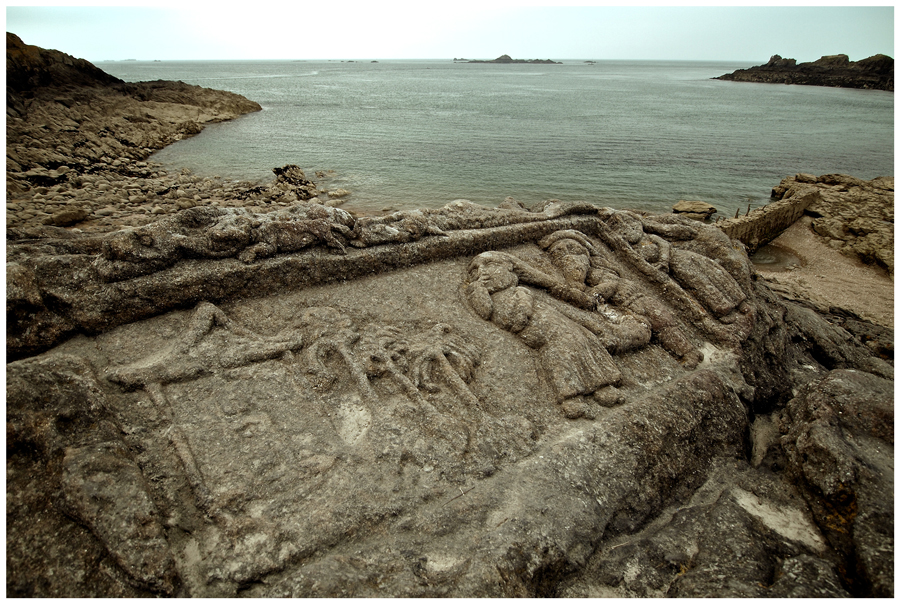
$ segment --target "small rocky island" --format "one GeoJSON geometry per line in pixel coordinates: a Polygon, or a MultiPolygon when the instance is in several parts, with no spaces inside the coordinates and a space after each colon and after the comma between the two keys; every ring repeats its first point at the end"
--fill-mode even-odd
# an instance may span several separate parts
{"type": "Polygon", "coordinates": [[[562,63],[547,59],[531,59],[527,60],[523,59],[512,59],[509,55],[505,54],[493,60],[470,60],[462,58],[454,58],[454,62],[473,63],[518,64],[562,64],[562,63]]]}
{"type": "MultiPolygon", "coordinates": [[[[830,241],[816,249],[868,259],[878,271],[893,270],[893,178],[797,175],[779,183],[768,211],[711,224],[672,214],[654,214],[548,199],[527,207],[510,196],[493,208],[458,199],[443,207],[365,217],[340,209],[341,191],[327,192],[292,165],[274,169],[274,183],[249,185],[167,172],[147,158],[154,149],[260,107],[240,96],[175,82],[124,83],[69,55],[30,46],[8,33],[7,144],[6,597],[892,597],[894,592],[893,314],[878,325],[830,299],[806,296],[826,275],[803,273],[774,282],[750,261],[746,250],[769,239],[754,229],[803,212],[817,217],[807,234],[830,241]]],[[[857,282],[844,287],[856,303],[867,297],[857,282]]]]}
{"type": "Polygon", "coordinates": [[[795,59],[783,58],[776,53],[766,64],[736,71],[730,74],[725,74],[714,79],[744,82],[774,83],[838,87],[894,91],[894,62],[891,57],[880,54],[852,63],[848,56],[843,54],[824,56],[813,62],[797,64],[795,59]]]}

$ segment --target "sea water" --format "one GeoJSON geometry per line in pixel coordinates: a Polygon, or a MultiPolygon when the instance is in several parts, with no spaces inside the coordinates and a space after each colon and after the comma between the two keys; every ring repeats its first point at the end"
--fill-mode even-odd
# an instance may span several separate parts
{"type": "Polygon", "coordinates": [[[127,81],[172,80],[235,92],[260,103],[264,110],[206,128],[200,135],[171,145],[150,158],[174,171],[186,166],[198,175],[271,182],[272,168],[296,163],[310,175],[319,170],[335,171],[325,186],[352,191],[344,207],[374,210],[437,207],[459,198],[495,206],[509,195],[527,204],[547,199],[583,200],[610,207],[667,211],[681,199],[705,201],[717,207],[721,216],[729,216],[768,203],[772,187],[791,174],[845,173],[864,179],[893,175],[893,92],[719,81],[711,78],[751,65],[727,62],[567,61],[560,65],[455,63],[450,59],[409,61],[137,61],[96,63],[103,70],[127,81]]]}

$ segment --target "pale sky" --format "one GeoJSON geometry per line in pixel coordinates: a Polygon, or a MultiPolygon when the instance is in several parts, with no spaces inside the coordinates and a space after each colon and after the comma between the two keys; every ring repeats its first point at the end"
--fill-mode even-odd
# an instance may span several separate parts
{"type": "Polygon", "coordinates": [[[339,0],[301,1],[273,3],[186,2],[148,7],[118,4],[103,6],[6,6],[6,31],[16,33],[25,43],[55,49],[91,61],[115,60],[384,59],[449,59],[456,57],[491,59],[506,53],[520,59],[671,60],[727,60],[762,64],[775,54],[805,62],[841,52],[855,61],[880,53],[894,57],[894,10],[891,4],[864,7],[842,6],[635,6],[581,5],[561,7],[484,1],[404,2],[383,1],[351,2],[339,0]]]}

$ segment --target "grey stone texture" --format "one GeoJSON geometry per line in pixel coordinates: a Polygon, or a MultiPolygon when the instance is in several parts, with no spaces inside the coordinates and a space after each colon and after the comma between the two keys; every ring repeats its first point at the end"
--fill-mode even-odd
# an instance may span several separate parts
{"type": "MultiPolygon", "coordinates": [[[[345,243],[343,253],[324,238],[251,260],[200,253],[210,247],[169,246],[190,219],[175,217],[152,224],[152,250],[128,260],[144,268],[108,281],[95,271],[107,248],[92,235],[45,241],[12,263],[13,308],[74,326],[67,336],[8,365],[8,595],[347,596],[832,596],[892,594],[892,367],[847,333],[809,310],[781,300],[758,281],[745,253],[733,248],[718,228],[682,218],[549,203],[536,212],[455,202],[445,209],[329,231],[345,243]],[[427,222],[415,241],[392,225],[400,241],[357,247],[353,233],[408,219],[427,222]]],[[[141,240],[142,228],[101,237],[141,240]]],[[[244,213],[215,213],[229,225],[244,213]]],[[[17,320],[21,334],[32,330],[24,313],[17,320]]],[[[296,221],[274,221],[292,234],[296,221]]]]}
{"type": "Polygon", "coordinates": [[[828,174],[817,177],[805,174],[799,174],[782,180],[772,191],[773,198],[779,200],[801,199],[808,195],[819,195],[806,209],[806,213],[814,217],[812,225],[815,232],[822,237],[827,244],[848,256],[884,268],[893,276],[894,258],[894,178],[885,176],[867,181],[843,174],[828,174]]]}
{"type": "Polygon", "coordinates": [[[276,182],[252,187],[160,173],[143,161],[152,146],[200,131],[202,123],[253,109],[238,98],[231,110],[215,92],[163,83],[119,89],[82,61],[8,38],[8,205],[15,214],[7,231],[7,597],[487,597],[582,596],[832,597],[893,595],[893,365],[875,355],[868,323],[836,323],[773,292],[756,273],[743,245],[711,225],[672,215],[661,216],[548,200],[529,208],[510,198],[494,209],[459,200],[442,208],[363,217],[318,202],[317,187],[294,165],[275,169],[276,182]],[[79,207],[95,216],[72,227],[55,212],[79,207]],[[130,117],[112,110],[103,122],[93,113],[113,96],[130,117]],[[55,135],[85,138],[79,145],[50,145],[55,135]],[[101,142],[90,137],[104,122],[111,127],[101,142]]]}

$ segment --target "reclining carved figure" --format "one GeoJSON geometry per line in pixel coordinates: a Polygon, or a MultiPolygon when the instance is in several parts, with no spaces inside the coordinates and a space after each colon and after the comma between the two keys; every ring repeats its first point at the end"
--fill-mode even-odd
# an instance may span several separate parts
{"type": "Polygon", "coordinates": [[[479,316],[518,336],[526,345],[538,352],[541,365],[563,411],[568,418],[592,417],[593,411],[583,397],[590,397],[599,405],[610,406],[621,402],[621,395],[616,388],[622,377],[604,343],[616,343],[617,352],[646,345],[650,339],[650,326],[633,317],[620,317],[616,323],[600,315],[565,308],[565,304],[553,304],[541,299],[521,283],[553,280],[510,254],[492,251],[480,254],[471,262],[465,292],[468,303],[479,316]]]}
{"type": "Polygon", "coordinates": [[[611,260],[609,252],[601,253],[603,243],[590,241],[581,231],[563,230],[544,237],[539,243],[540,247],[548,251],[554,265],[558,267],[569,285],[585,291],[597,298],[598,302],[610,302],[619,307],[627,309],[644,318],[648,321],[661,346],[691,370],[703,360],[703,355],[687,338],[674,315],[657,299],[647,294],[636,284],[620,277],[611,260]]]}
{"type": "Polygon", "coordinates": [[[590,215],[599,213],[602,209],[584,202],[561,202],[554,200],[541,204],[541,211],[531,211],[521,208],[488,208],[460,198],[437,209],[414,210],[397,212],[381,217],[361,217],[356,220],[350,243],[357,248],[390,243],[405,243],[418,240],[427,235],[446,236],[448,231],[490,228],[539,222],[576,214],[590,215]]]}
{"type": "Polygon", "coordinates": [[[286,210],[264,214],[255,214],[243,209],[229,209],[210,207],[189,209],[146,226],[118,233],[103,243],[101,253],[94,266],[103,281],[118,281],[152,273],[167,268],[183,258],[200,258],[213,259],[237,257],[245,263],[280,253],[295,252],[317,244],[323,244],[345,254],[346,237],[354,223],[353,217],[346,211],[316,204],[294,206],[286,210]]]}
{"type": "MultiPolygon", "coordinates": [[[[723,322],[733,322],[727,316],[740,307],[747,297],[733,277],[715,261],[699,253],[672,246],[667,240],[655,234],[645,232],[643,221],[637,215],[621,211],[615,213],[607,222],[607,226],[613,229],[647,262],[661,272],[670,274],[684,287],[692,292],[702,304],[723,322]]],[[[672,227],[678,226],[684,229],[683,225],[665,225],[672,227]]],[[[656,225],[658,230],[663,225],[656,225]]]]}

